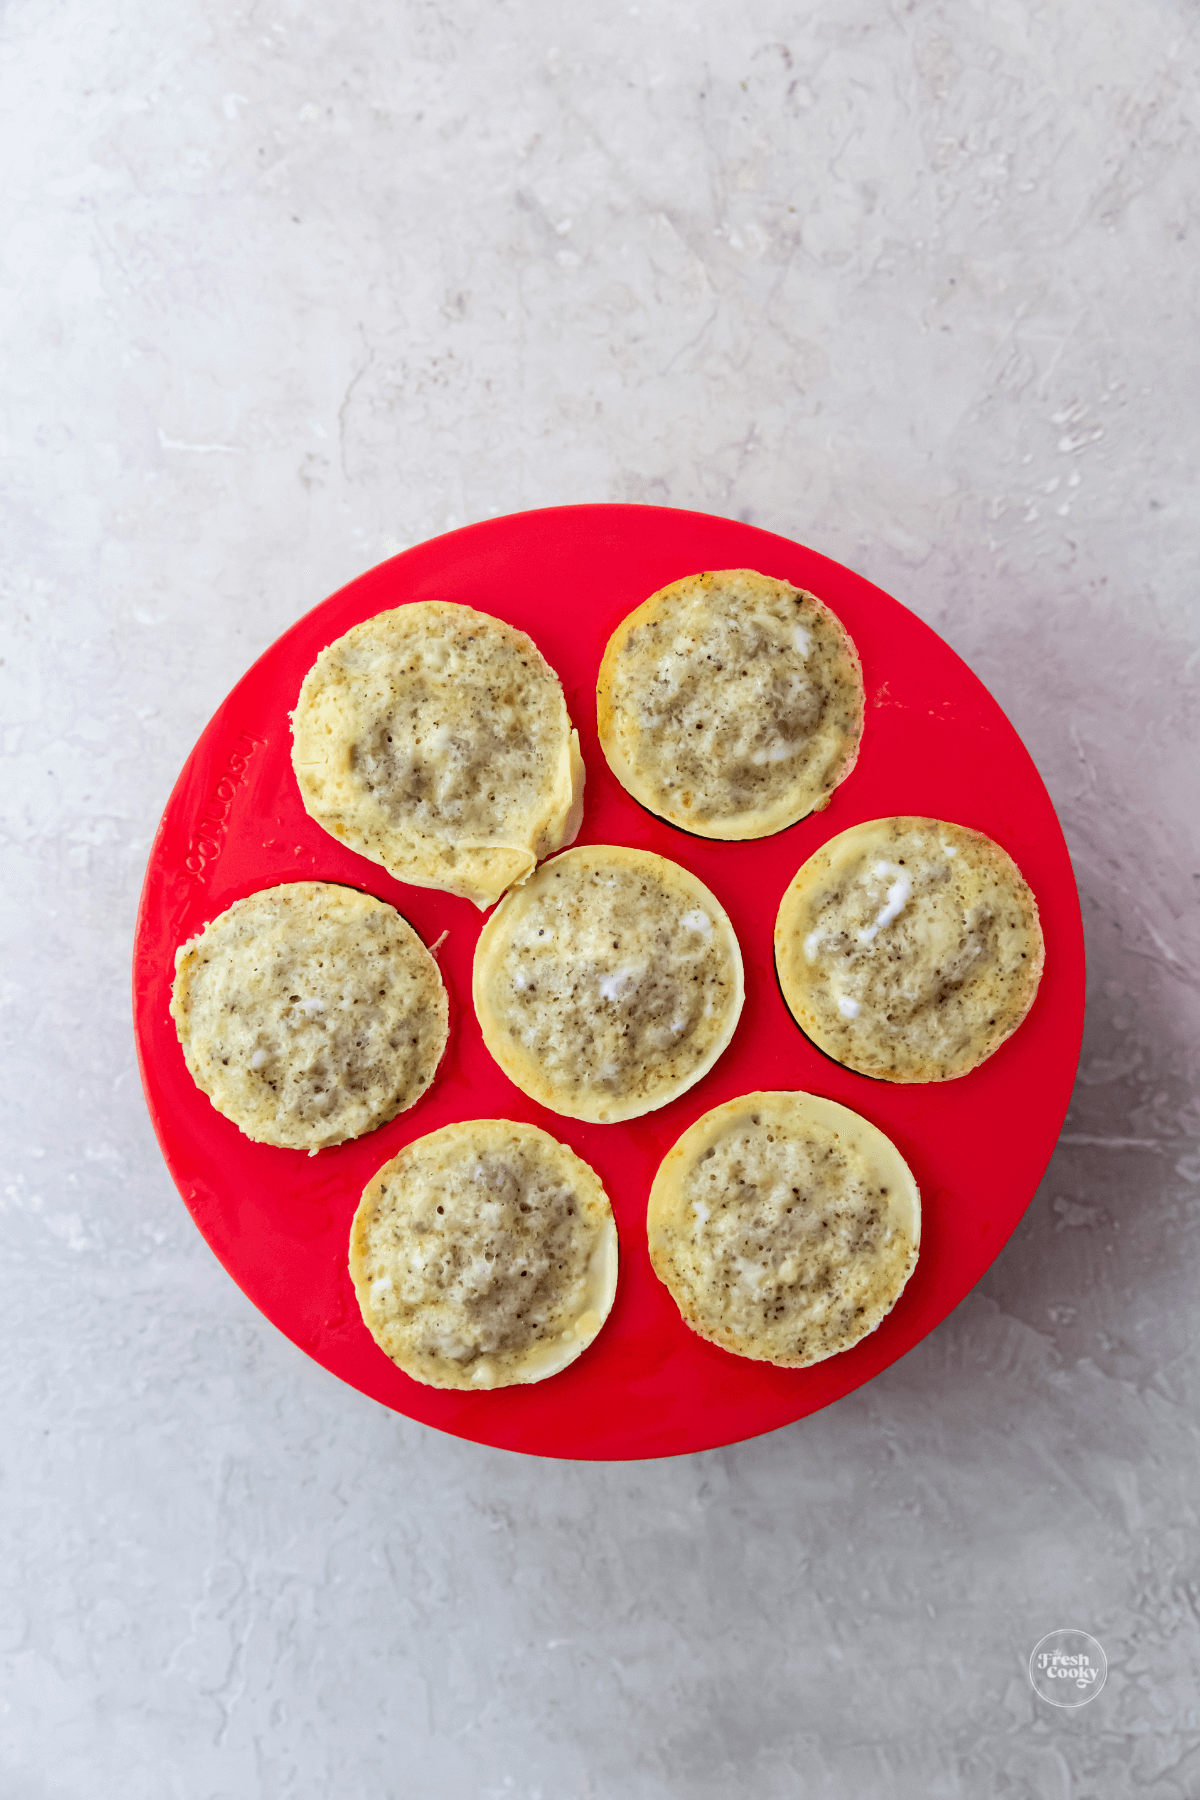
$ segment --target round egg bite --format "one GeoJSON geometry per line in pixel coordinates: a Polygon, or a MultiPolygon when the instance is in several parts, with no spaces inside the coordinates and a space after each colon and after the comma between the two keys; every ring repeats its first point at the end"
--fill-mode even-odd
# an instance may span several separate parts
{"type": "Polygon", "coordinates": [[[314,1151],[365,1134],[408,1108],[429,1088],[448,1039],[448,999],[435,961],[411,926],[394,908],[369,895],[335,884],[304,881],[263,890],[237,902],[178,949],[170,1009],[190,1074],[215,1107],[255,1142],[314,1151]]]}
{"type": "Polygon", "coordinates": [[[620,846],[591,844],[555,857],[503,900],[480,934],[474,961],[473,996],[484,1041],[501,1068],[524,1093],[560,1114],[600,1123],[632,1119],[664,1105],[698,1081],[714,1064],[732,1037],[744,999],[743,961],[729,917],[707,888],[685,868],[652,853],[620,846]]]}
{"type": "Polygon", "coordinates": [[[441,1388],[480,1390],[543,1380],[570,1365],[597,1336],[612,1306],[617,1281],[618,1243],[611,1207],[597,1175],[574,1152],[535,1126],[503,1120],[476,1120],[453,1124],[413,1142],[381,1168],[366,1187],[353,1222],[349,1253],[350,1271],[364,1321],[379,1347],[413,1379],[441,1388]]]}
{"type": "Polygon", "coordinates": [[[293,717],[293,765],[305,809],[324,829],[404,882],[465,896],[483,909],[533,869],[538,859],[574,840],[582,818],[584,769],[558,677],[526,634],[489,615],[455,602],[410,603],[366,620],[324,649],[305,679],[293,717]]]}
{"type": "Polygon", "coordinates": [[[608,643],[598,676],[597,705],[600,742],[615,776],[636,800],[671,823],[704,837],[743,841],[774,834],[828,803],[834,789],[851,772],[857,759],[864,720],[864,690],[859,656],[841,621],[813,594],[751,570],[737,569],[691,575],[660,590],[625,618],[608,643]]]}
{"type": "Polygon", "coordinates": [[[915,1267],[920,1243],[920,1197],[914,1178],[897,1149],[880,1130],[845,1107],[806,1093],[769,1090],[740,1097],[703,1115],[668,1152],[652,1184],[647,1221],[651,1262],[693,1332],[735,1354],[785,1367],[803,1367],[844,1351],[875,1329],[894,1305],[915,1267]]]}
{"type": "Polygon", "coordinates": [[[782,897],[775,930],[775,958],[783,995],[798,1024],[822,1051],[859,1073],[896,1082],[930,1082],[961,1077],[986,1060],[1019,1027],[1035,999],[1044,963],[1044,945],[1035,898],[1009,854],[984,834],[953,823],[918,817],[893,817],[862,823],[832,839],[802,866],[782,897]]]}

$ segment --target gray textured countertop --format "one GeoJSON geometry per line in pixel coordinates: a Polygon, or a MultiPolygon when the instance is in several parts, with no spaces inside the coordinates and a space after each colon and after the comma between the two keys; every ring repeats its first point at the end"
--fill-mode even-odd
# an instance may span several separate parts
{"type": "Polygon", "coordinates": [[[4,1312],[0,1780],[4,1800],[376,1800],[728,1800],[732,1796],[1189,1800],[1200,1791],[1197,1252],[1200,1247],[1196,477],[1200,22],[1193,4],[914,5],[648,4],[570,13],[538,0],[322,8],[14,0],[0,19],[0,318],[3,322],[4,1312]],[[133,912],[155,821],[194,737],[239,673],[303,609],[393,550],[463,522],[533,505],[643,500],[744,517],[847,561],[931,621],[989,684],[1028,742],[1059,809],[1079,875],[1090,954],[1090,1011],[1079,1081],[1062,1142],[1021,1227],[972,1297],[900,1365],[824,1413],[757,1442],[657,1465],[552,1465],[466,1445],[389,1415],[309,1362],[254,1313],[195,1232],[161,1163],[139,1092],[126,999],[133,912]],[[1064,1624],[1091,1631],[1110,1659],[1104,1692],[1076,1712],[1046,1706],[1025,1675],[1035,1642],[1064,1624]]]}

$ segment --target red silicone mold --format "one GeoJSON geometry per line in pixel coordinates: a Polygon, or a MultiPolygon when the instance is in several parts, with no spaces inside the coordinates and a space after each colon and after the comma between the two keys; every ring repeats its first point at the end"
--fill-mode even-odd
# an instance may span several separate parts
{"type": "Polygon", "coordinates": [[[466,1438],[540,1455],[605,1459],[659,1457],[730,1443],[800,1419],[867,1381],[931,1331],[980,1279],[1024,1213],[1058,1138],[1078,1061],[1084,1002],[1084,951],[1078,899],[1068,853],[1051,801],[1020,738],[980,681],[932,630],[874,585],[810,549],[734,521],[660,507],[584,506],[525,513],[476,525],[421,545],[368,572],[298,621],[243,677],[204,731],[175,785],[152,849],[140,908],[134,959],[134,1019],[145,1092],[163,1153],[188,1208],[215,1254],[257,1307],[308,1354],[352,1386],[406,1415],[466,1438]],[[732,1045],[705,1079],[662,1111],[624,1125],[591,1125],[560,1117],[525,1098],[484,1050],[471,1005],[471,959],[484,916],[467,901],[401,884],[327,835],[304,813],[290,766],[289,716],[305,673],[323,647],[365,617],[402,603],[433,599],[467,602],[527,630],[561,676],[588,770],[582,842],[622,842],[655,851],[692,868],[730,912],[746,961],[747,1002],[732,1045]],[[850,1351],[806,1370],[785,1370],[735,1357],[692,1335],[650,1268],[644,1231],[648,1188],[664,1152],[703,1111],[759,1088],[802,1088],[851,1106],[889,1134],[911,1166],[923,1195],[923,1240],[917,1272],[881,1328],[850,1351]],[[454,1120],[500,1116],[541,1124],[595,1166],[614,1204],[623,1258],[616,1304],[597,1342],[567,1371],[541,1384],[478,1394],[435,1391],[404,1376],[373,1343],[360,1318],[345,1258],[351,1219],[367,1178],[405,1143],[454,1120]],[[429,943],[448,932],[438,956],[451,998],[451,1045],[433,1088],[415,1107],[377,1132],[314,1157],[253,1143],[214,1109],[189,1078],[168,1010],[175,947],[239,897],[296,878],[345,882],[393,903],[429,943]],[[826,810],[767,840],[731,845],[698,839],[650,816],[615,781],[596,742],[594,683],[603,648],[620,618],[662,585],[705,568],[750,567],[815,591],[844,621],[862,657],[868,707],[861,759],[826,810]],[[981,1068],[951,1083],[898,1087],[851,1073],[817,1052],[790,1019],[774,975],[771,937],[780,896],[798,866],[829,837],[864,819],[903,813],[945,818],[985,831],[1011,853],[1038,897],[1048,954],[1036,1005],[1017,1033],[981,1068]]]}

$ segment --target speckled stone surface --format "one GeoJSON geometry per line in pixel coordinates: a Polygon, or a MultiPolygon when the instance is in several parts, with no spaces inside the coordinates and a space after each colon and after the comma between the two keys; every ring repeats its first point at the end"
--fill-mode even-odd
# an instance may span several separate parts
{"type": "Polygon", "coordinates": [[[0,1438],[0,1791],[6,1800],[728,1800],[1191,1799],[1200,1792],[1200,1447],[1195,1299],[1200,1238],[1197,466],[1200,15],[1186,0],[782,5],[781,0],[567,9],[538,0],[349,0],[342,6],[11,0],[0,17],[0,484],[3,494],[3,1432],[0,1438]],[[196,733],[245,665],[301,611],[384,554],[461,522],[539,504],[621,498],[746,517],[846,560],[928,618],[990,684],[1040,763],[1075,855],[1090,946],[1090,1010],[1080,1079],[1062,1142],[1024,1222],[981,1286],[929,1340],[867,1389],[771,1438],[666,1464],[548,1465],[458,1443],[384,1412],[310,1363],[257,1317],[197,1236],[162,1166],[138,1090],[126,996],[133,912],[156,817],[196,733]],[[1025,1673],[1036,1640],[1064,1624],[1094,1633],[1110,1659],[1104,1692],[1074,1713],[1038,1700],[1025,1673]]]}

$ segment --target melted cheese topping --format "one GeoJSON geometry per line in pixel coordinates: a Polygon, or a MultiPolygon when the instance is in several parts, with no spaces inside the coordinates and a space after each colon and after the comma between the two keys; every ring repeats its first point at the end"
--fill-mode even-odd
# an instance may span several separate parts
{"type": "Polygon", "coordinates": [[[554,859],[501,904],[480,935],[475,957],[474,1001],[486,1045],[506,1073],[523,1091],[560,1114],[606,1122],[635,1117],[667,1103],[706,1073],[731,1039],[744,994],[740,951],[727,915],[709,891],[680,866],[646,852],[614,846],[587,846],[554,859]]]}
{"type": "Polygon", "coordinates": [[[433,1386],[478,1390],[545,1379],[573,1362],[598,1334],[611,1307],[617,1280],[617,1237],[609,1202],[595,1173],[568,1148],[534,1126],[484,1119],[451,1126],[412,1143],[378,1172],[364,1192],[351,1232],[350,1270],[365,1323],[381,1348],[411,1376],[433,1386]]]}

